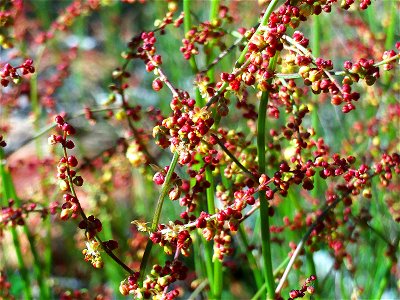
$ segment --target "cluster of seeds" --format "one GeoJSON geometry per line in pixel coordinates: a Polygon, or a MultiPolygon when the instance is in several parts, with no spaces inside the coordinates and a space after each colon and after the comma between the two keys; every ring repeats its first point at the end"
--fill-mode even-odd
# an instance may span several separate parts
{"type": "Polygon", "coordinates": [[[141,288],[138,281],[139,279],[139,274],[138,272],[130,276],[125,280],[121,282],[119,290],[122,295],[133,295],[139,299],[159,298],[171,300],[179,296],[179,289],[173,289],[168,291],[169,286],[178,280],[184,280],[187,276],[188,269],[180,260],[173,260],[172,262],[167,260],[164,266],[154,265],[149,275],[147,275],[143,282],[143,286],[141,288]]]}
{"type": "Polygon", "coordinates": [[[295,299],[297,298],[301,298],[305,296],[306,292],[311,295],[314,294],[315,288],[311,285],[310,284],[317,279],[315,275],[312,275],[308,278],[307,278],[301,289],[297,290],[291,290],[289,294],[289,300],[295,299]]]}
{"type": "MultiPolygon", "coordinates": [[[[245,50],[232,72],[221,72],[219,83],[213,84],[208,76],[198,76],[197,84],[207,104],[203,107],[186,92],[175,88],[162,70],[163,59],[156,51],[156,31],[144,32],[131,40],[128,51],[123,54],[126,63],[135,58],[143,60],[147,72],[153,72],[156,77],[152,83],[153,90],[159,91],[166,86],[172,91],[171,116],[165,117],[153,107],[148,111],[150,118],[156,125],[153,130],[154,141],[163,149],[170,147],[172,153],[179,155],[178,164],[187,167],[188,180],[182,179],[173,171],[170,179],[166,180],[167,175],[172,169],[172,165],[158,170],[153,177],[154,183],[167,189],[170,200],[177,200],[184,209],[179,219],[165,224],[156,224],[155,230],[145,227],[151,242],[162,247],[169,256],[175,254],[174,260],[162,266],[154,265],[149,275],[142,279],[143,274],[128,269],[130,276],[120,284],[120,292],[124,295],[132,294],[139,298],[159,297],[165,299],[173,299],[179,295],[178,289],[167,290],[170,285],[187,277],[188,269],[178,259],[179,254],[187,256],[191,255],[192,231],[197,230],[208,241],[213,241],[213,259],[222,261],[234,252],[232,240],[241,223],[258,209],[260,202],[257,198],[262,193],[268,202],[268,215],[274,217],[276,202],[284,200],[292,187],[301,186],[303,192],[314,190],[316,180],[321,179],[329,183],[336,178],[340,183],[329,186],[324,203],[331,211],[298,212],[292,219],[285,217],[282,226],[274,225],[270,227],[273,242],[282,243],[278,235],[286,229],[302,231],[309,227],[313,228],[306,245],[314,252],[322,241],[329,246],[335,259],[335,268],[339,268],[345,259],[351,267],[353,259],[346,249],[346,242],[355,240],[355,220],[367,221],[373,217],[363,210],[356,216],[352,212],[353,197],[358,196],[371,199],[371,179],[378,176],[382,186],[389,186],[394,174],[400,174],[398,153],[386,153],[369,161],[364,161],[357,167],[354,155],[332,154],[324,140],[315,136],[314,128],[305,128],[304,119],[310,112],[310,107],[301,102],[308,88],[315,94],[330,94],[332,105],[342,105],[342,112],[347,113],[355,109],[354,103],[360,99],[360,94],[353,90],[352,84],[363,80],[368,85],[373,85],[380,76],[379,66],[383,65],[385,70],[392,69],[398,56],[394,50],[385,51],[383,55],[384,62],[377,63],[372,59],[360,58],[356,63],[344,62],[344,71],[335,72],[332,60],[312,56],[307,38],[298,30],[291,36],[285,35],[288,27],[296,28],[311,15],[330,12],[334,1],[326,0],[285,1],[258,29],[241,30],[247,40],[245,50]],[[243,110],[243,115],[249,122],[251,132],[255,134],[254,122],[258,116],[254,105],[249,99],[248,87],[254,87],[257,92],[268,93],[271,98],[267,108],[269,117],[279,119],[284,110],[289,116],[279,130],[270,129],[269,138],[268,175],[258,171],[257,151],[240,131],[226,129],[219,124],[221,118],[229,115],[230,95],[238,97],[237,108],[243,110]],[[215,186],[211,179],[221,172],[233,185],[216,182],[216,197],[222,204],[211,211],[203,211],[204,193],[215,186]],[[292,144],[284,154],[280,154],[283,141],[292,144]],[[300,88],[293,78],[300,77],[307,88],[300,88]],[[332,210],[339,202],[343,203],[343,211],[339,213],[332,210]],[[333,77],[338,75],[344,76],[340,85],[333,77]],[[285,54],[282,59],[274,60],[280,53],[285,54]],[[275,72],[275,62],[281,73],[275,72]]],[[[102,222],[94,216],[85,216],[73,187],[83,185],[83,178],[77,174],[78,159],[66,152],[76,146],[68,137],[75,133],[75,128],[58,115],[55,120],[62,134],[49,137],[49,144],[61,144],[64,152],[57,168],[64,201],[60,216],[62,220],[82,216],[79,228],[85,230],[87,240],[83,255],[96,269],[104,266],[99,250],[104,250],[109,254],[119,246],[114,240],[103,242],[96,236],[102,229],[102,222]]],[[[115,115],[116,119],[128,119],[129,129],[128,138],[135,138],[126,148],[126,156],[135,167],[145,165],[155,160],[146,148],[150,137],[132,123],[142,120],[142,107],[130,105],[124,92],[130,87],[126,80],[130,75],[125,66],[114,70],[108,104],[115,103],[117,98],[122,98],[121,110],[115,115]]],[[[195,44],[224,47],[221,39],[224,35],[220,21],[202,23],[187,33],[181,51],[187,60],[199,52],[195,44]]],[[[16,70],[22,68],[23,75],[34,72],[31,61],[15,68],[5,65],[1,73],[3,86],[7,86],[10,79],[19,76],[16,70]]],[[[167,24],[181,26],[183,18],[181,14],[174,22],[172,12],[177,9],[175,2],[170,2],[170,11],[163,20],[156,23],[162,35],[167,24]]],[[[95,1],[86,8],[74,2],[66,15],[67,23],[87,9],[94,9],[100,4],[95,1]]],[[[299,298],[315,291],[309,284],[317,278],[311,276],[299,290],[291,290],[289,299],[299,298]]],[[[8,209],[7,213],[17,222],[23,222],[22,211],[8,209]]],[[[231,19],[223,5],[220,9],[220,17],[228,23],[231,19]]],[[[388,203],[393,214],[399,213],[396,205],[389,199],[388,203]]],[[[342,1],[342,8],[349,9],[354,0],[342,1]]],[[[362,10],[371,4],[369,0],[364,0],[359,2],[362,10]]],[[[288,246],[293,250],[289,255],[294,255],[297,245],[291,241],[288,246]]],[[[88,119],[95,120],[89,108],[84,111],[88,119]]],[[[61,19],[59,30],[65,30],[61,19]]],[[[392,247],[388,251],[394,257],[392,247]]],[[[321,204],[315,199],[313,204],[321,204]]]]}
{"type": "MultiPolygon", "coordinates": [[[[78,161],[74,155],[68,156],[67,151],[75,147],[73,141],[66,138],[75,134],[75,129],[72,125],[65,121],[62,116],[58,115],[54,118],[58,128],[62,131],[62,135],[51,135],[48,140],[50,145],[61,144],[63,149],[64,155],[60,160],[57,168],[60,188],[64,193],[63,198],[64,202],[61,207],[61,211],[60,216],[61,220],[66,220],[70,218],[76,218],[80,215],[82,219],[79,223],[78,227],[85,231],[85,235],[87,239],[86,244],[87,248],[82,251],[86,261],[90,261],[95,268],[102,268],[104,264],[100,253],[101,249],[114,258],[112,251],[118,248],[118,244],[115,240],[101,241],[97,235],[103,228],[101,221],[92,215],[87,217],[81,206],[75,191],[75,186],[79,187],[83,185],[83,180],[81,176],[78,176],[74,168],[78,167],[78,161]]],[[[130,270],[126,265],[125,268],[130,270]]]]}
{"type": "Polygon", "coordinates": [[[216,46],[220,48],[220,50],[224,50],[225,44],[221,42],[221,38],[226,35],[226,32],[222,29],[221,25],[224,23],[228,23],[232,22],[232,17],[228,13],[228,8],[225,6],[219,6],[219,18],[214,21],[209,21],[200,23],[199,25],[194,27],[186,33],[185,37],[182,41],[183,46],[179,48],[185,59],[188,60],[195,55],[199,54],[198,48],[196,44],[201,45],[207,45],[210,43],[217,41],[216,46]]]}
{"type": "Polygon", "coordinates": [[[16,84],[17,84],[21,81],[21,77],[25,75],[34,73],[35,72],[35,68],[34,68],[32,59],[27,59],[24,63],[18,66],[14,67],[11,64],[7,63],[1,68],[0,73],[1,81],[0,79],[1,85],[6,88],[9,84],[11,80],[12,81],[16,84]],[[22,75],[18,73],[19,69],[22,74],[22,75]]]}

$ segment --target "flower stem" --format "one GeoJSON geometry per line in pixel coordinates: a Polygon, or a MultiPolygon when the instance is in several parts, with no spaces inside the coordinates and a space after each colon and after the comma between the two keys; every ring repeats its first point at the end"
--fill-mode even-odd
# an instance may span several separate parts
{"type": "MultiPolygon", "coordinates": [[[[18,235],[17,229],[13,225],[10,229],[14,246],[16,256],[20,273],[23,280],[23,291],[26,299],[32,299],[31,282],[29,276],[28,270],[24,262],[22,250],[18,235]]],[[[0,173],[2,185],[1,184],[2,192],[2,206],[8,206],[7,200],[12,198],[11,193],[12,195],[12,185],[13,185],[10,173],[6,170],[5,165],[3,158],[4,158],[4,153],[3,149],[0,149],[0,173]]]]}
{"type": "MultiPolygon", "coordinates": [[[[213,256],[213,263],[214,273],[213,282],[211,282],[211,291],[214,299],[220,299],[222,291],[223,285],[223,277],[222,262],[217,258],[213,256]]],[[[216,213],[215,206],[214,191],[215,193],[214,177],[211,170],[208,165],[206,168],[206,180],[210,183],[210,187],[206,191],[208,211],[211,215],[216,213]]],[[[219,0],[212,0],[210,7],[209,16],[210,22],[217,20],[219,7],[219,0]]],[[[206,63],[209,64],[213,61],[213,53],[214,41],[211,41],[206,48],[206,63]]],[[[215,73],[212,67],[207,73],[208,77],[210,78],[210,82],[214,82],[215,73]]],[[[218,124],[217,120],[215,124],[218,124]]],[[[215,241],[214,244],[215,247],[215,241]]]]}
{"type": "Polygon", "coordinates": [[[159,197],[154,215],[151,227],[151,230],[154,231],[156,230],[158,225],[164,200],[169,191],[171,178],[177,164],[179,156],[178,152],[175,152],[172,159],[171,163],[166,176],[165,181],[162,187],[162,190],[159,197]]]}
{"type": "MultiPolygon", "coordinates": [[[[222,265],[221,261],[217,258],[213,258],[213,268],[214,272],[213,277],[213,281],[210,282],[212,295],[212,298],[218,299],[221,297],[223,278],[222,265]]],[[[206,190],[207,202],[208,212],[211,214],[215,214],[215,209],[214,188],[214,180],[212,172],[208,165],[206,168],[206,180],[210,183],[210,187],[206,190]]]]}
{"type": "MultiPolygon", "coordinates": [[[[267,299],[273,299],[274,295],[274,286],[272,262],[271,252],[269,223],[268,204],[265,193],[261,192],[259,195],[260,201],[261,235],[263,263],[265,281],[267,286],[267,299]]],[[[265,157],[265,137],[266,115],[268,100],[269,96],[269,92],[263,92],[261,98],[259,108],[257,142],[258,154],[259,172],[264,175],[266,170],[265,165],[266,164],[265,157]]]]}
{"type": "MultiPolygon", "coordinates": [[[[168,171],[160,194],[158,199],[156,208],[153,216],[153,220],[151,226],[151,231],[155,231],[157,228],[161,214],[163,203],[166,196],[169,190],[170,186],[170,181],[175,168],[178,161],[179,155],[176,151],[174,154],[168,171]]],[[[140,267],[140,271],[139,282],[142,282],[144,274],[150,255],[153,243],[149,238],[146,246],[144,255],[143,256],[140,267]]]]}
{"type": "MultiPolygon", "coordinates": [[[[268,209],[268,204],[265,193],[261,192],[259,197],[260,201],[260,213],[261,237],[264,274],[267,291],[267,299],[274,299],[274,283],[272,262],[270,229],[268,209]]],[[[267,105],[268,103],[269,93],[267,90],[266,92],[262,92],[259,106],[257,130],[257,141],[259,172],[261,174],[266,174],[265,147],[265,133],[267,105]]],[[[273,0],[269,5],[265,13],[255,34],[257,34],[261,27],[267,24],[270,16],[279,1],[273,0]]],[[[269,71],[275,72],[277,53],[270,61],[268,67],[269,71]]],[[[273,79],[269,79],[269,83],[270,85],[273,79]]]]}
{"type": "Polygon", "coordinates": [[[256,259],[253,254],[251,250],[249,250],[249,244],[247,236],[247,234],[245,231],[243,223],[239,225],[239,235],[244,247],[244,251],[246,254],[249,265],[250,270],[253,272],[254,278],[256,284],[257,290],[260,290],[263,285],[262,273],[260,271],[259,267],[258,267],[256,259]]]}

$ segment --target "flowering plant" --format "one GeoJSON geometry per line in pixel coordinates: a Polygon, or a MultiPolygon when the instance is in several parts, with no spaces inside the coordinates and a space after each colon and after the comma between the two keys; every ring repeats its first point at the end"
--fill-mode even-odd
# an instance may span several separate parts
{"type": "Polygon", "coordinates": [[[0,221],[1,243],[5,253],[15,252],[17,258],[0,264],[0,297],[83,299],[110,299],[123,295],[139,299],[210,298],[294,299],[312,295],[322,298],[380,298],[385,294],[395,297],[400,295],[398,261],[400,206],[397,200],[400,168],[399,142],[397,133],[400,113],[398,90],[400,47],[396,25],[398,3],[377,4],[367,0],[274,0],[254,2],[192,1],[141,2],[127,1],[118,2],[74,0],[67,5],[6,0],[0,2],[0,42],[3,49],[0,65],[2,112],[4,119],[0,140],[2,213],[0,221]],[[30,136],[21,140],[17,135],[25,123],[30,136]],[[373,16],[374,6],[381,6],[378,19],[373,16]],[[32,121],[21,118],[28,111],[32,121]],[[112,25],[113,20],[121,23],[121,29],[112,25]],[[51,147],[44,147],[43,135],[51,147]],[[76,279],[76,283],[68,283],[67,277],[76,279]],[[12,287],[23,286],[22,293],[12,287]]]}

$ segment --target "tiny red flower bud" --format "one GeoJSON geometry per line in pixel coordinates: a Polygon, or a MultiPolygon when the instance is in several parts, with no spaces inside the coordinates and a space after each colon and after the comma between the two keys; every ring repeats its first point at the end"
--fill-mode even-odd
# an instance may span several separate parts
{"type": "Polygon", "coordinates": [[[55,122],[59,125],[63,125],[65,122],[63,118],[59,115],[58,114],[55,118],[55,122]]]}
{"type": "Polygon", "coordinates": [[[82,186],[84,181],[83,182],[83,178],[81,176],[77,176],[73,179],[73,183],[77,186],[82,186]]]}
{"type": "Polygon", "coordinates": [[[68,149],[73,149],[75,146],[73,141],[71,140],[67,140],[65,143],[65,147],[68,149]]]}
{"type": "Polygon", "coordinates": [[[113,240],[109,240],[104,242],[104,246],[105,246],[110,250],[112,251],[118,248],[118,246],[119,246],[117,241],[113,240]]]}
{"type": "Polygon", "coordinates": [[[2,80],[0,81],[2,86],[5,87],[7,87],[9,83],[9,80],[2,78],[4,79],[0,79],[2,80]]]}
{"type": "Polygon", "coordinates": [[[152,86],[152,87],[154,91],[158,91],[162,89],[163,85],[162,81],[158,78],[157,77],[154,81],[153,79],[152,86]]]}
{"type": "Polygon", "coordinates": [[[68,165],[72,167],[76,167],[78,165],[78,161],[77,161],[76,157],[71,155],[71,156],[68,157],[68,165]]]}
{"type": "Polygon", "coordinates": [[[199,228],[205,228],[207,224],[206,220],[205,219],[200,217],[200,219],[199,217],[196,221],[196,227],[199,228]]]}
{"type": "Polygon", "coordinates": [[[150,238],[152,242],[156,244],[157,243],[161,242],[161,233],[157,232],[154,232],[150,234],[150,238]]]}
{"type": "Polygon", "coordinates": [[[162,173],[158,172],[153,176],[153,179],[154,183],[158,184],[156,185],[161,185],[163,184],[165,180],[165,176],[162,173]]]}
{"type": "Polygon", "coordinates": [[[308,286],[307,288],[307,292],[310,294],[314,294],[315,290],[316,289],[312,286],[308,286]]]}
{"type": "Polygon", "coordinates": [[[76,131],[75,130],[70,124],[66,123],[65,122],[62,126],[62,130],[66,132],[68,134],[66,135],[71,135],[75,134],[76,131]]]}

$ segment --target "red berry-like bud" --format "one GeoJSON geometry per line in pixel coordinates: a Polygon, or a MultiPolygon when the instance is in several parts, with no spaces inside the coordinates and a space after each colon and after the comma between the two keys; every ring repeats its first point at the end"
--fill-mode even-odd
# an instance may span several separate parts
{"type": "Polygon", "coordinates": [[[81,176],[77,176],[73,179],[73,183],[77,186],[82,186],[84,181],[83,182],[83,178],[81,176]]]}
{"type": "Polygon", "coordinates": [[[129,285],[124,283],[121,283],[119,287],[119,291],[123,296],[127,296],[129,294],[130,288],[129,290],[129,285]]]}
{"type": "Polygon", "coordinates": [[[348,155],[347,160],[350,164],[353,164],[356,160],[357,159],[353,156],[349,156],[348,155]]]}
{"type": "Polygon", "coordinates": [[[299,292],[298,290],[291,290],[289,294],[290,298],[294,299],[297,298],[298,298],[299,292]]]}
{"type": "Polygon", "coordinates": [[[105,247],[106,246],[109,250],[112,250],[110,251],[117,249],[118,247],[119,246],[117,241],[113,240],[108,240],[110,241],[106,241],[103,243],[105,247]]]}
{"type": "Polygon", "coordinates": [[[153,71],[155,68],[154,64],[152,62],[148,62],[146,65],[146,71],[149,72],[153,71]]]}
{"type": "Polygon", "coordinates": [[[162,173],[158,172],[153,176],[153,179],[154,183],[158,184],[156,185],[161,185],[163,184],[165,180],[165,176],[162,173]]]}
{"type": "Polygon", "coordinates": [[[68,149],[73,149],[75,146],[72,140],[67,140],[65,143],[65,147],[68,149]]]}
{"type": "Polygon", "coordinates": [[[68,209],[62,209],[61,213],[60,214],[60,219],[64,221],[68,219],[69,219],[70,215],[71,217],[71,211],[72,213],[71,209],[67,208],[68,209]]]}
{"type": "Polygon", "coordinates": [[[255,198],[253,196],[249,196],[246,200],[247,204],[252,205],[256,204],[255,203],[255,198]]]}
{"type": "Polygon", "coordinates": [[[270,200],[274,198],[274,191],[268,188],[265,192],[266,196],[267,199],[270,200]]]}
{"type": "Polygon", "coordinates": [[[152,242],[156,244],[157,243],[161,242],[161,233],[157,232],[153,232],[152,234],[151,232],[150,238],[152,242]]]}
{"type": "Polygon", "coordinates": [[[68,194],[64,194],[63,197],[64,201],[67,202],[71,201],[74,197],[72,195],[68,194]]]}
{"type": "Polygon", "coordinates": [[[158,78],[157,77],[154,81],[153,79],[152,86],[152,87],[154,91],[158,91],[162,89],[163,85],[162,81],[158,78]]]}
{"type": "Polygon", "coordinates": [[[162,63],[162,57],[159,55],[154,55],[152,59],[153,59],[153,60],[157,65],[161,65],[162,63]]]}
{"type": "Polygon", "coordinates": [[[65,122],[63,118],[59,115],[58,114],[55,118],[55,121],[57,124],[62,126],[65,122]]]}
{"type": "Polygon", "coordinates": [[[65,122],[62,126],[62,130],[66,132],[68,134],[66,135],[71,135],[75,134],[76,131],[75,130],[70,124],[66,123],[65,122]]]}
{"type": "Polygon", "coordinates": [[[224,211],[220,211],[217,215],[217,220],[221,222],[225,221],[227,218],[227,216],[225,212],[224,211]]]}
{"type": "Polygon", "coordinates": [[[229,73],[222,72],[220,76],[222,81],[228,81],[229,75],[229,73]]]}
{"type": "Polygon", "coordinates": [[[193,108],[194,107],[196,103],[195,99],[190,98],[190,99],[187,100],[187,106],[191,108],[193,108]]]}
{"type": "Polygon", "coordinates": [[[205,228],[207,224],[206,220],[203,218],[198,218],[196,221],[196,227],[199,228],[205,228]]]}
{"type": "Polygon", "coordinates": [[[314,294],[315,290],[316,289],[312,286],[308,286],[307,288],[307,292],[310,294],[314,294]]]}
{"type": "Polygon", "coordinates": [[[75,156],[72,156],[72,155],[68,157],[68,165],[72,167],[76,167],[78,165],[78,161],[75,156]]]}
{"type": "Polygon", "coordinates": [[[9,83],[9,80],[5,79],[1,79],[1,81],[0,81],[2,86],[5,87],[7,87],[9,83]]]}

